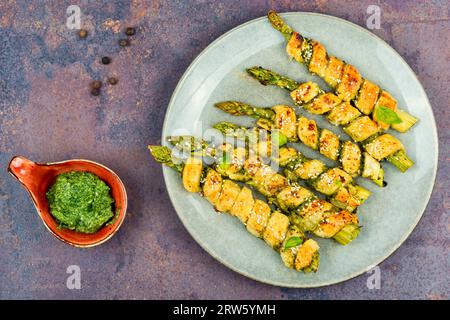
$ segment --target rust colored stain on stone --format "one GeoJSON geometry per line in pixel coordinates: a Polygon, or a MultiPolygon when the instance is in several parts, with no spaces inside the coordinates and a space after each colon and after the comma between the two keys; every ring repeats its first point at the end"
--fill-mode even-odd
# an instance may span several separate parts
{"type": "Polygon", "coordinates": [[[446,67],[450,62],[449,1],[385,1],[381,3],[381,29],[373,31],[390,43],[409,63],[423,84],[431,101],[439,129],[440,149],[440,168],[431,201],[419,225],[401,248],[381,265],[382,290],[367,290],[365,275],[335,286],[310,290],[283,289],[258,283],[237,274],[221,265],[200,248],[185,230],[170,203],[159,166],[150,159],[146,145],[159,142],[166,107],[179,78],[194,58],[214,39],[239,24],[264,15],[272,8],[279,11],[311,11],[331,14],[365,26],[367,8],[373,1],[292,1],[178,1],[30,1],[26,2],[0,1],[0,161],[4,169],[12,155],[22,154],[40,162],[85,158],[104,163],[119,174],[127,187],[130,205],[126,221],[116,236],[102,246],[88,250],[77,250],[55,240],[42,225],[27,194],[4,170],[0,171],[0,298],[149,298],[302,299],[403,298],[446,299],[450,297],[449,283],[443,280],[447,278],[449,248],[450,132],[450,76],[446,67]],[[88,37],[80,40],[76,31],[65,27],[66,9],[69,4],[78,4],[82,12],[82,25],[89,33],[88,37]],[[67,265],[79,264],[82,274],[82,290],[68,290],[65,285],[67,265]],[[129,26],[137,28],[129,47],[121,48],[118,44],[124,28],[129,26]],[[93,80],[103,80],[101,96],[90,96],[89,83],[93,80]],[[116,86],[108,85],[105,80],[112,75],[120,80],[116,86]],[[112,62],[106,66],[98,62],[102,56],[112,56],[112,62]]]}

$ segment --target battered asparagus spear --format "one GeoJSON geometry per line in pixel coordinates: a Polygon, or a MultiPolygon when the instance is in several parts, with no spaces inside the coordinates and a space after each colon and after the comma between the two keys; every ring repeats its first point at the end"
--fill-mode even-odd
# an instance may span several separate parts
{"type": "Polygon", "coordinates": [[[214,104],[217,108],[236,116],[244,115],[251,116],[258,119],[257,124],[267,130],[277,129],[291,141],[300,141],[311,148],[317,150],[325,156],[335,161],[339,160],[344,170],[353,176],[357,176],[361,173],[358,165],[349,167],[344,163],[348,161],[347,153],[360,162],[362,156],[364,156],[364,168],[370,169],[362,172],[362,177],[369,177],[380,186],[383,182],[383,171],[377,162],[386,159],[403,172],[413,165],[413,161],[407,156],[403,146],[398,139],[389,134],[380,134],[377,128],[370,129],[372,120],[366,116],[357,118],[348,125],[344,130],[355,132],[354,136],[365,136],[362,148],[357,144],[342,140],[335,134],[329,130],[319,128],[315,121],[301,116],[298,121],[294,109],[288,106],[278,105],[271,108],[260,108],[237,101],[227,101],[214,104]],[[377,166],[376,175],[373,175],[373,170],[367,167],[368,163],[370,167],[377,166]]]}
{"type": "Polygon", "coordinates": [[[294,268],[298,271],[311,272],[317,272],[320,258],[318,245],[314,240],[306,238],[303,232],[291,224],[287,216],[278,211],[272,211],[265,202],[254,198],[250,189],[243,187],[228,179],[223,179],[219,173],[210,168],[203,168],[202,163],[190,158],[182,163],[179,158],[174,164],[172,153],[168,147],[160,146],[149,146],[150,151],[155,160],[174,169],[182,175],[184,186],[188,192],[200,192],[218,211],[225,212],[237,217],[243,222],[250,233],[262,239],[275,250],[279,251],[284,264],[290,268],[294,268]]]}
{"type": "MultiPolygon", "coordinates": [[[[377,120],[384,119],[384,122],[395,123],[399,126],[400,120],[398,114],[402,115],[404,123],[400,126],[405,126],[407,122],[411,126],[418,121],[415,117],[409,116],[401,110],[397,110],[397,115],[389,108],[393,108],[393,103],[386,94],[382,94],[378,99],[377,105],[378,115],[371,113],[373,119],[362,113],[358,109],[331,92],[324,92],[317,83],[312,82],[298,83],[294,80],[278,74],[270,70],[259,67],[253,67],[246,70],[250,75],[264,85],[274,85],[289,91],[291,97],[296,104],[302,107],[309,112],[315,114],[326,115],[329,122],[335,125],[340,125],[350,127],[348,134],[357,141],[364,139],[373,134],[388,128],[377,120]],[[360,123],[361,122],[366,123],[366,126],[361,128],[355,125],[354,128],[358,131],[352,132],[350,122],[360,123]],[[363,130],[367,132],[360,132],[363,130]]],[[[378,96],[379,95],[365,93],[366,98],[378,96]]],[[[359,101],[359,105],[361,110],[362,101],[359,101]]]]}
{"type": "Polygon", "coordinates": [[[244,182],[252,186],[280,209],[290,215],[291,220],[303,231],[313,232],[320,237],[333,238],[342,244],[346,244],[353,240],[359,234],[358,217],[345,210],[341,210],[328,202],[317,198],[311,191],[295,183],[291,183],[287,178],[279,174],[266,164],[256,155],[241,147],[234,148],[229,144],[224,144],[218,147],[208,146],[205,150],[203,146],[207,143],[200,139],[190,136],[168,137],[169,142],[179,149],[191,153],[195,152],[216,157],[214,168],[224,176],[230,179],[244,182]],[[223,159],[223,150],[228,154],[226,163],[223,159]],[[201,150],[195,148],[202,145],[201,150]]]}
{"type": "Polygon", "coordinates": [[[405,132],[411,128],[418,120],[406,112],[398,109],[396,100],[386,91],[381,89],[375,84],[366,79],[363,79],[355,67],[342,61],[334,56],[330,56],[323,45],[315,40],[309,39],[292,30],[281,18],[275,11],[269,11],[268,15],[268,19],[274,28],[282,33],[288,42],[286,50],[288,54],[298,62],[306,65],[312,74],[316,74],[325,80],[335,91],[340,98],[345,101],[353,101],[356,107],[363,113],[367,115],[372,114],[374,119],[383,129],[387,129],[392,124],[392,128],[400,132],[405,132]],[[390,109],[396,121],[388,121],[382,114],[390,113],[390,109]]]}
{"type": "MultiPolygon", "coordinates": [[[[308,158],[292,148],[281,147],[286,143],[286,139],[275,138],[275,139],[267,134],[262,136],[260,140],[256,140],[253,136],[247,147],[259,155],[263,152],[264,156],[268,156],[285,168],[285,176],[292,182],[303,180],[316,191],[325,195],[330,202],[337,207],[352,212],[367,200],[371,193],[366,189],[356,184],[351,175],[338,168],[329,168],[322,161],[308,158]],[[272,153],[273,145],[277,143],[278,153],[272,153]]],[[[217,158],[218,151],[212,144],[208,145],[206,141],[190,136],[168,137],[169,142],[178,148],[193,152],[199,150],[203,150],[210,155],[215,155],[217,159],[221,160],[222,158],[217,158]]],[[[236,126],[221,123],[215,127],[224,134],[232,135],[243,140],[250,135],[254,135],[256,131],[241,130],[236,126]]],[[[234,178],[244,181],[250,180],[249,175],[233,173],[234,178]]]]}
{"type": "MultiPolygon", "coordinates": [[[[317,83],[312,82],[298,83],[293,80],[261,67],[255,67],[247,69],[248,73],[264,85],[274,85],[288,90],[294,102],[312,114],[326,115],[327,120],[334,125],[344,126],[344,130],[354,141],[359,142],[369,140],[375,136],[380,135],[384,127],[369,117],[363,114],[348,102],[342,100],[337,96],[331,93],[326,93],[319,87],[317,83]],[[291,90],[284,84],[289,83],[289,88],[296,87],[296,89],[291,90]]],[[[395,115],[389,117],[390,109],[380,105],[379,111],[389,112],[383,116],[386,120],[395,121],[395,115]]],[[[406,159],[406,163],[401,163],[393,157],[392,159],[402,168],[409,169],[408,165],[412,163],[406,159]]],[[[392,105],[384,95],[379,98],[384,100],[383,104],[392,105]]],[[[418,120],[414,118],[405,118],[404,121],[409,121],[413,124],[418,120]]],[[[402,153],[398,158],[403,159],[406,154],[402,153]]],[[[264,111],[257,111],[262,115],[264,115],[264,111]]]]}

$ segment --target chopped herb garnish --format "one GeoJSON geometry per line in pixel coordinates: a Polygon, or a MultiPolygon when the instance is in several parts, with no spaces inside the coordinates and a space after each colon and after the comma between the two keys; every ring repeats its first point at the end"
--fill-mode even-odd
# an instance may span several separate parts
{"type": "Polygon", "coordinates": [[[402,121],[395,111],[385,106],[380,105],[376,110],[375,115],[375,116],[377,120],[387,124],[397,124],[402,123],[402,121]]]}
{"type": "Polygon", "coordinates": [[[286,250],[290,248],[298,246],[298,245],[302,244],[303,240],[303,239],[297,236],[291,236],[286,242],[284,248],[286,250]]]}

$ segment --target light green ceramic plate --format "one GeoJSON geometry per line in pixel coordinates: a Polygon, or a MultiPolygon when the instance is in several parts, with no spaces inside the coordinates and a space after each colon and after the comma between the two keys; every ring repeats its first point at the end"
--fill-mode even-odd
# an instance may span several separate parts
{"type": "MultiPolygon", "coordinates": [[[[396,97],[400,106],[421,120],[410,132],[403,134],[392,133],[400,137],[416,165],[403,174],[387,163],[385,167],[388,187],[381,189],[362,179],[357,182],[373,191],[373,196],[358,210],[363,227],[359,237],[345,248],[330,240],[319,239],[321,258],[319,271],[315,274],[304,274],[285,268],[278,253],[272,250],[262,241],[250,235],[236,218],[223,214],[216,213],[208,202],[198,195],[185,193],[179,176],[168,168],[164,168],[164,177],[171,200],[182,222],[197,242],[215,258],[233,270],[258,281],[286,287],[314,287],[334,284],[362,274],[384,260],[398,248],[413,230],[423,213],[430,197],[436,173],[438,153],[438,144],[436,128],[432,110],[424,90],[413,72],[403,59],[386,43],[365,29],[344,20],[325,15],[310,13],[287,13],[282,15],[294,29],[323,43],[330,53],[356,66],[364,76],[387,89],[396,97]]],[[[214,102],[233,99],[245,101],[254,105],[269,106],[282,103],[292,105],[291,101],[286,93],[278,88],[262,86],[245,74],[245,67],[260,65],[302,81],[311,79],[324,85],[319,78],[309,75],[304,66],[289,60],[285,52],[285,42],[281,35],[271,27],[268,20],[264,17],[246,23],[226,33],[206,48],[195,60],[182,77],[171,99],[165,119],[162,137],[175,134],[193,134],[200,136],[215,123],[222,120],[234,121],[244,125],[254,123],[251,119],[228,116],[213,107],[214,102]]],[[[321,158],[303,146],[298,148],[307,155],[321,158]]],[[[317,116],[319,125],[330,127],[326,121],[317,116]]],[[[339,133],[341,129],[332,128],[339,133]]]]}

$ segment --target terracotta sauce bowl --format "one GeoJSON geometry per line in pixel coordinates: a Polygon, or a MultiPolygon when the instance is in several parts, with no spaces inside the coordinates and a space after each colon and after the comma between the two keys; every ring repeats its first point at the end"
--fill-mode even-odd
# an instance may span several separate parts
{"type": "Polygon", "coordinates": [[[127,196],[125,188],[119,177],[110,169],[98,163],[87,160],[77,159],[45,164],[36,163],[21,156],[16,156],[11,159],[8,168],[9,173],[15,177],[25,188],[29,193],[38,212],[44,224],[47,228],[55,237],[64,242],[73,246],[80,247],[92,247],[103,243],[109,239],[117,232],[124,220],[127,208],[127,196]],[[115,216],[112,224],[104,226],[94,234],[86,234],[63,228],[58,228],[59,224],[49,212],[49,205],[46,197],[46,193],[55,180],[56,176],[71,171],[85,171],[95,174],[111,188],[111,194],[115,201],[113,212],[116,213],[117,208],[121,209],[117,217],[115,216]]]}

